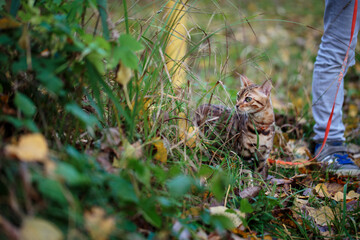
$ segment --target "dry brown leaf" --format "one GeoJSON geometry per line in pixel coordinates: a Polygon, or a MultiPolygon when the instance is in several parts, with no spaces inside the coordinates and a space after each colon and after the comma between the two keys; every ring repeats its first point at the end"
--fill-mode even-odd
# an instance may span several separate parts
{"type": "Polygon", "coordinates": [[[164,163],[168,162],[167,161],[167,148],[166,150],[163,140],[159,137],[157,137],[153,139],[153,145],[156,149],[157,151],[155,155],[154,154],[154,159],[164,163]]]}
{"type": "MultiPolygon", "coordinates": [[[[360,194],[356,193],[355,191],[351,190],[346,196],[346,200],[352,200],[359,199],[360,194]]],[[[335,199],[333,200],[340,202],[338,201],[343,201],[344,193],[340,191],[338,192],[332,197],[330,198],[335,199]]]]}
{"type": "Polygon", "coordinates": [[[306,199],[302,199],[298,197],[300,196],[297,196],[294,200],[294,206],[296,210],[300,210],[305,208],[308,202],[308,200],[306,199]]]}
{"type": "Polygon", "coordinates": [[[21,26],[22,25],[18,22],[10,18],[6,17],[0,19],[0,29],[4,30],[7,29],[16,28],[21,26]]]}
{"type": "Polygon", "coordinates": [[[24,218],[22,226],[20,230],[20,239],[23,240],[60,240],[64,239],[64,237],[61,231],[55,225],[48,221],[38,218],[30,217],[26,217],[24,218]]]}
{"type": "Polygon", "coordinates": [[[105,150],[113,148],[119,145],[121,141],[121,133],[120,133],[118,128],[113,127],[111,128],[106,129],[103,131],[103,135],[101,141],[101,150],[105,150]]]}
{"type": "Polygon", "coordinates": [[[330,197],[330,193],[328,191],[327,186],[323,183],[319,183],[314,189],[317,194],[321,197],[330,197]]]}
{"type": "Polygon", "coordinates": [[[102,208],[98,207],[94,207],[90,210],[92,211],[87,211],[84,213],[85,227],[93,240],[106,240],[114,229],[115,229],[115,219],[112,217],[107,217],[105,216],[105,212],[102,208]]]}
{"type": "Polygon", "coordinates": [[[261,187],[259,186],[252,186],[254,187],[249,187],[240,192],[239,195],[242,198],[251,198],[256,197],[259,193],[261,189],[261,187]]]}
{"type": "Polygon", "coordinates": [[[22,135],[19,140],[18,144],[13,144],[5,146],[5,153],[8,155],[13,156],[24,162],[32,162],[36,161],[43,162],[49,161],[47,157],[49,152],[47,143],[43,135],[38,133],[32,134],[22,135]]]}
{"type": "Polygon", "coordinates": [[[351,199],[359,199],[360,195],[360,194],[357,193],[353,190],[351,190],[347,195],[348,198],[351,199]]]}
{"type": "Polygon", "coordinates": [[[278,185],[280,185],[289,184],[293,182],[293,179],[282,179],[272,178],[270,182],[273,184],[278,185]]]}
{"type": "Polygon", "coordinates": [[[317,209],[310,207],[306,207],[307,210],[309,214],[309,216],[311,216],[318,225],[324,226],[328,224],[330,224],[332,225],[331,221],[334,220],[334,214],[331,208],[327,206],[320,207],[322,208],[317,209]]]}
{"type": "Polygon", "coordinates": [[[335,183],[325,183],[325,184],[327,188],[328,193],[333,194],[337,193],[338,192],[343,190],[344,186],[343,184],[335,183]]]}
{"type": "Polygon", "coordinates": [[[341,192],[337,192],[337,194],[336,192],[332,198],[331,196],[332,199],[339,202],[339,201],[343,201],[343,194],[345,193],[341,192]]]}

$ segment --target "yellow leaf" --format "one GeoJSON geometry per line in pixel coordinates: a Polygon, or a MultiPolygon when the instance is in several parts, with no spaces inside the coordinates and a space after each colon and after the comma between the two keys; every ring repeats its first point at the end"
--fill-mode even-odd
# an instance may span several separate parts
{"type": "Polygon", "coordinates": [[[360,194],[357,193],[353,190],[351,190],[347,195],[347,199],[359,199],[360,195],[360,194]]]}
{"type": "Polygon", "coordinates": [[[349,117],[355,118],[356,116],[357,118],[358,112],[358,106],[354,104],[350,104],[349,107],[349,117]]]}
{"type": "Polygon", "coordinates": [[[343,200],[343,194],[345,193],[341,192],[336,192],[338,193],[335,193],[333,197],[331,197],[333,200],[338,201],[338,202],[343,200]]]}
{"type": "Polygon", "coordinates": [[[179,135],[180,139],[185,141],[186,145],[191,148],[194,148],[196,145],[196,141],[198,137],[199,133],[199,129],[197,128],[192,127],[188,127],[188,121],[186,120],[186,116],[184,113],[180,112],[179,115],[178,125],[179,129],[179,135]]]}
{"type": "Polygon", "coordinates": [[[7,155],[15,156],[16,157],[22,161],[28,162],[32,162],[37,161],[45,162],[49,159],[47,159],[48,151],[48,146],[45,139],[43,135],[38,133],[34,133],[36,134],[29,134],[21,136],[19,140],[18,144],[10,145],[5,146],[5,151],[7,155]]]}
{"type": "Polygon", "coordinates": [[[168,43],[165,50],[166,56],[167,67],[170,72],[173,72],[172,79],[172,85],[175,87],[181,87],[185,83],[186,79],[186,73],[182,65],[185,61],[183,58],[185,57],[187,50],[187,45],[186,38],[187,34],[186,23],[186,19],[185,17],[186,11],[183,4],[173,0],[168,2],[166,9],[168,9],[167,15],[171,13],[171,15],[169,18],[167,26],[170,30],[168,43]]]}
{"type": "Polygon", "coordinates": [[[20,23],[10,18],[6,17],[5,18],[1,18],[0,21],[0,29],[5,30],[3,29],[8,29],[20,27],[21,25],[20,23]]]}
{"type": "Polygon", "coordinates": [[[123,64],[122,65],[121,61],[120,61],[117,67],[116,72],[116,76],[115,80],[122,85],[127,85],[131,78],[132,74],[131,69],[127,67],[123,64]]]}
{"type": "Polygon", "coordinates": [[[162,141],[160,137],[157,137],[153,139],[153,144],[157,151],[155,155],[154,154],[154,159],[164,163],[168,162],[167,161],[167,149],[165,148],[163,140],[162,141]]]}
{"type": "MultiPolygon", "coordinates": [[[[359,199],[360,194],[356,193],[355,191],[351,190],[346,196],[346,200],[359,199]]],[[[332,199],[335,199],[333,200],[340,202],[338,201],[343,201],[343,197],[344,193],[339,191],[339,192],[336,193],[332,199]]]]}
{"type": "Polygon", "coordinates": [[[325,184],[321,183],[319,183],[315,188],[316,193],[321,197],[329,197],[330,195],[327,189],[327,186],[325,184]]]}
{"type": "Polygon", "coordinates": [[[112,217],[105,217],[105,212],[102,208],[98,207],[94,207],[90,210],[92,211],[87,211],[84,213],[85,227],[90,234],[92,240],[104,240],[108,239],[111,233],[115,228],[115,219],[112,217]]]}
{"type": "Polygon", "coordinates": [[[52,223],[45,220],[39,218],[27,217],[26,217],[23,222],[22,226],[20,230],[20,239],[23,240],[60,240],[64,239],[64,237],[61,231],[53,224],[52,223]]]}
{"type": "Polygon", "coordinates": [[[315,221],[318,225],[324,226],[328,224],[328,223],[332,225],[331,221],[334,220],[334,214],[331,208],[327,206],[320,207],[322,208],[317,209],[310,207],[306,207],[309,213],[309,217],[310,215],[315,221]]]}

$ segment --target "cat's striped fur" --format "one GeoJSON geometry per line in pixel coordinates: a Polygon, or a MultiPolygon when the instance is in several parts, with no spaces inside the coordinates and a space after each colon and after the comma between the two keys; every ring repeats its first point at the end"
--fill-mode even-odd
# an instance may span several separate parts
{"type": "Polygon", "coordinates": [[[234,151],[245,160],[258,160],[261,164],[267,159],[272,148],[275,130],[273,109],[270,97],[271,81],[267,80],[260,86],[253,83],[247,78],[243,76],[241,78],[243,85],[242,89],[238,93],[236,105],[236,109],[231,109],[224,106],[209,104],[204,104],[197,109],[195,115],[195,123],[201,130],[207,140],[213,141],[216,146],[227,146],[234,151]]]}

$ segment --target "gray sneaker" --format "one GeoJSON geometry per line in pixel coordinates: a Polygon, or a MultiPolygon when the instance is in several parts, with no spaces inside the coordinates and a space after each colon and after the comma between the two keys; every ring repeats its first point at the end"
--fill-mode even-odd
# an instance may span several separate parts
{"type": "MultiPolygon", "coordinates": [[[[349,158],[346,145],[342,142],[327,142],[319,156],[317,157],[317,161],[321,163],[330,171],[342,175],[349,175],[353,176],[360,175],[360,168],[349,158]]],[[[315,156],[319,151],[322,144],[320,143],[315,145],[315,156]]]]}

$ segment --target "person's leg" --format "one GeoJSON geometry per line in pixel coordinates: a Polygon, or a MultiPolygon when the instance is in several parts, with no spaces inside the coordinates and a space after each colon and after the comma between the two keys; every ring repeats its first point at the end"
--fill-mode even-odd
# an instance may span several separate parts
{"type": "MultiPolygon", "coordinates": [[[[351,27],[354,4],[354,0],[326,0],[325,4],[324,23],[324,32],[314,67],[312,88],[313,98],[313,115],[315,122],[314,131],[315,133],[314,140],[320,142],[323,140],[327,123],[332,107],[337,87],[337,81],[345,56],[350,38],[351,27]]],[[[342,108],[344,97],[343,83],[342,82],[336,101],[336,105],[328,138],[328,142],[335,141],[344,141],[344,132],[345,128],[342,119],[342,108]]],[[[348,59],[348,66],[355,65],[355,55],[354,50],[356,45],[360,22],[360,3],[359,6],[359,11],[355,30],[348,59]]]]}

